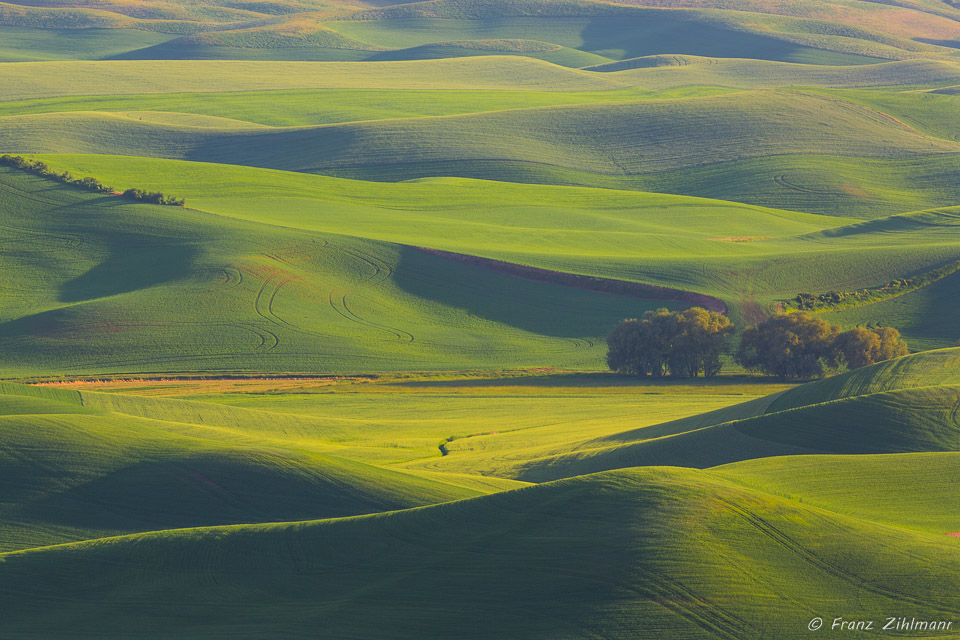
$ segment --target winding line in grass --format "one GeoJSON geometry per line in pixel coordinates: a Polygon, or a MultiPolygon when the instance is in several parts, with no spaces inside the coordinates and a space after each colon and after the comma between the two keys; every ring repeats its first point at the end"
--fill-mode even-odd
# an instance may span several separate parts
{"type": "Polygon", "coordinates": [[[748,622],[726,611],[716,604],[697,594],[681,583],[661,573],[646,573],[644,589],[631,589],[716,636],[730,640],[738,640],[750,626],[748,622]]]}
{"type": "MultiPolygon", "coordinates": [[[[718,498],[728,509],[742,518],[762,534],[809,564],[830,575],[858,588],[895,601],[921,606],[931,606],[924,600],[906,593],[894,591],[832,563],[822,558],[760,516],[747,509],[722,498],[718,498]]],[[[946,613],[958,614],[960,610],[950,609],[940,609],[946,613]]]]}
{"type": "Polygon", "coordinates": [[[820,195],[833,196],[838,195],[834,192],[813,189],[794,184],[788,181],[785,175],[781,174],[774,177],[774,181],[779,185],[785,188],[799,192],[820,195]]]}
{"type": "MultiPolygon", "coordinates": [[[[328,298],[331,308],[345,319],[366,326],[386,331],[395,335],[398,340],[404,342],[414,342],[415,338],[412,334],[401,329],[374,322],[360,316],[348,307],[347,300],[355,291],[338,288],[330,291],[328,298]],[[336,295],[343,291],[343,295],[336,295]]],[[[371,267],[375,270],[372,276],[360,279],[356,284],[357,287],[376,287],[392,277],[394,270],[387,264],[371,255],[355,249],[343,251],[371,267]]]]}

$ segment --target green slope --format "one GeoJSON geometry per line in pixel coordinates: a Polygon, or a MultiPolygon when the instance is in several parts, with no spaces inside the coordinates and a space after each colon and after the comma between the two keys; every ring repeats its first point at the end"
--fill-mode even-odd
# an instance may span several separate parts
{"type": "Polygon", "coordinates": [[[838,87],[925,87],[933,90],[960,84],[959,63],[934,60],[903,61],[852,67],[821,66],[744,60],[685,57],[683,66],[652,67],[612,73],[571,69],[534,59],[515,56],[489,56],[452,59],[376,62],[360,65],[342,62],[168,61],[114,61],[25,63],[0,67],[0,78],[6,88],[4,101],[65,96],[117,95],[308,89],[419,89],[587,91],[635,87],[658,90],[696,85],[712,85],[746,89],[809,86],[838,87]]]}
{"type": "MultiPolygon", "coordinates": [[[[610,58],[630,58],[651,53],[680,53],[832,64],[862,64],[884,59],[948,56],[960,36],[956,10],[940,2],[933,6],[901,2],[889,6],[845,0],[816,3],[722,2],[645,1],[626,6],[600,2],[535,2],[514,0],[495,4],[446,0],[413,3],[365,11],[356,10],[391,3],[344,0],[241,2],[126,2],[111,0],[81,0],[32,6],[0,4],[0,24],[9,30],[58,30],[64,42],[85,37],[81,32],[93,29],[121,33],[134,30],[184,36],[171,42],[119,50],[119,56],[164,59],[246,59],[327,60],[364,59],[380,49],[430,46],[450,41],[531,38],[565,46],[570,57],[596,57],[596,51],[610,58]]],[[[53,52],[65,48],[62,42],[47,45],[53,52]]],[[[433,50],[435,54],[456,55],[458,50],[433,50]]],[[[83,47],[75,55],[84,56],[83,47]]]]}
{"type": "Polygon", "coordinates": [[[960,190],[953,177],[960,168],[960,156],[953,153],[905,158],[874,159],[812,154],[774,156],[726,162],[626,178],[610,178],[608,185],[601,182],[595,174],[575,173],[547,174],[539,179],[527,173],[525,181],[561,182],[691,195],[827,215],[840,215],[857,218],[874,218],[910,211],[949,206],[960,200],[960,190]]]}
{"type": "Polygon", "coordinates": [[[936,48],[906,39],[819,21],[717,11],[700,11],[631,7],[589,2],[535,2],[515,1],[495,6],[458,0],[435,0],[364,12],[351,16],[352,20],[327,23],[331,28],[350,37],[388,47],[411,47],[439,41],[487,38],[532,38],[619,59],[656,54],[687,54],[734,58],[754,58],[826,64],[860,64],[872,62],[879,58],[900,58],[922,51],[933,52],[936,48]]]}
{"type": "Polygon", "coordinates": [[[736,90],[717,87],[688,87],[661,91],[650,91],[639,88],[625,88],[608,91],[573,91],[466,89],[314,89],[246,91],[228,91],[213,93],[180,93],[88,96],[0,102],[0,115],[25,115],[74,111],[119,112],[169,112],[220,117],[277,127],[304,126],[362,121],[460,114],[544,106],[607,102],[623,102],[732,92],[736,90]]]}
{"type": "MultiPolygon", "coordinates": [[[[370,160],[348,167],[326,167],[327,174],[392,181],[412,175],[445,175],[536,183],[567,184],[663,192],[710,197],[821,214],[869,217],[955,204],[960,194],[952,174],[960,164],[960,153],[870,158],[816,154],[790,155],[781,153],[743,160],[711,161],[704,165],[669,170],[655,165],[656,172],[625,176],[623,164],[655,158],[656,149],[642,147],[651,140],[642,138],[640,146],[603,156],[601,143],[615,133],[611,125],[566,113],[571,126],[585,126],[584,134],[609,135],[589,142],[565,136],[520,148],[501,142],[486,145],[497,155],[531,158],[537,161],[482,158],[454,162],[418,161],[417,153],[407,154],[417,129],[433,126],[430,119],[413,125],[408,137],[401,137],[398,123],[387,123],[386,131],[400,147],[392,153],[403,162],[370,166],[370,160]],[[575,143],[593,151],[581,156],[568,148],[575,143]]],[[[338,89],[260,92],[239,92],[60,98],[0,103],[0,115],[47,115],[33,119],[34,128],[20,132],[29,137],[26,148],[87,148],[98,150],[110,145],[134,154],[185,154],[188,150],[163,141],[163,137],[208,138],[218,132],[233,136],[244,128],[241,122],[282,127],[435,116],[531,108],[540,106],[609,103],[599,113],[627,107],[636,117],[653,114],[627,102],[699,97],[734,90],[715,87],[694,86],[653,92],[640,89],[586,92],[338,89]],[[68,132],[55,142],[50,132],[65,128],[50,121],[68,118],[89,133],[68,132]],[[101,113],[64,115],[63,111],[89,111],[101,113]],[[121,137],[118,127],[128,130],[121,137]]],[[[675,149],[696,149],[695,141],[681,125],[672,130],[669,114],[662,116],[660,135],[680,135],[675,149]]],[[[950,102],[938,102],[925,112],[929,120],[948,128],[952,112],[950,102]]],[[[451,134],[449,142],[431,153],[468,153],[469,146],[455,146],[459,136],[451,134]]],[[[363,153],[362,142],[354,140],[338,151],[341,163],[353,153],[363,153]]],[[[558,114],[553,110],[538,110],[544,124],[558,114]]],[[[360,130],[373,137],[382,128],[378,125],[366,125],[360,130]]],[[[259,162],[249,149],[237,161],[259,162]]],[[[746,96],[740,99],[746,118],[752,101],[746,96]]],[[[312,152],[321,163],[330,150],[312,152]]],[[[823,115],[811,111],[811,125],[823,115]]],[[[734,124],[745,137],[751,129],[734,124]]],[[[352,126],[326,133],[354,131],[352,126]]],[[[31,120],[10,120],[24,126],[31,120]]],[[[500,117],[502,126],[514,126],[500,117]]],[[[709,102],[695,104],[708,109],[709,102]]]]}
{"type": "Polygon", "coordinates": [[[767,61],[758,61],[684,56],[678,58],[677,65],[647,65],[641,61],[639,67],[617,71],[620,65],[613,67],[600,67],[596,69],[622,82],[635,83],[654,89],[660,89],[693,84],[712,84],[745,88],[757,88],[813,86],[845,88],[858,87],[892,87],[937,89],[954,84],[951,80],[959,75],[956,62],[941,60],[915,60],[846,67],[797,64],[767,61]]]}
{"type": "Polygon", "coordinates": [[[812,404],[857,397],[864,395],[931,386],[960,384],[960,349],[944,349],[892,360],[805,385],[789,392],[777,399],[771,406],[770,411],[780,411],[812,404]]]}
{"type": "MultiPolygon", "coordinates": [[[[86,395],[84,405],[61,401],[63,393],[4,383],[0,397],[0,455],[4,492],[0,513],[3,524],[0,547],[9,550],[131,532],[204,525],[263,522],[350,515],[415,506],[479,495],[480,491],[324,455],[299,447],[246,442],[242,437],[215,439],[185,422],[242,426],[244,419],[216,419],[207,407],[187,404],[179,411],[155,411],[149,420],[97,408],[96,396],[86,395]]],[[[322,423],[279,414],[246,412],[246,422],[267,420],[289,428],[312,426],[314,431],[323,431],[322,423]]]]}
{"type": "Polygon", "coordinates": [[[110,57],[133,50],[152,46],[169,40],[175,37],[169,34],[153,33],[127,29],[65,29],[57,30],[16,28],[0,26],[0,38],[3,43],[0,47],[0,62],[15,62],[57,60],[96,60],[110,57]]]}
{"type": "Polygon", "coordinates": [[[870,523],[738,486],[718,474],[663,468],[608,473],[434,507],[344,520],[173,531],[102,540],[1,555],[0,589],[11,606],[0,625],[6,637],[159,637],[278,637],[424,637],[446,628],[465,638],[498,636],[568,638],[584,637],[635,638],[638,633],[687,638],[761,638],[773,628],[781,638],[809,638],[807,623],[814,614],[848,609],[868,619],[906,608],[919,619],[952,619],[957,613],[958,542],[947,537],[870,523]],[[52,597],[59,603],[52,613],[45,603],[52,597]]]}
{"type": "Polygon", "coordinates": [[[960,344],[960,332],[955,321],[960,311],[960,278],[954,275],[909,294],[872,305],[824,314],[824,318],[847,326],[883,323],[892,326],[901,328],[912,337],[912,344],[915,349],[931,349],[960,344]]]}
{"type": "MultiPolygon", "coordinates": [[[[137,185],[185,196],[193,206],[222,215],[299,228],[423,246],[569,272],[644,282],[722,297],[737,322],[751,317],[802,291],[852,290],[880,286],[960,259],[954,225],[926,223],[924,215],[886,218],[860,225],[838,217],[816,216],[723,202],[626,191],[516,184],[446,178],[384,184],[231,166],[98,156],[43,156],[52,166],[81,175],[94,175],[123,188],[137,185]]],[[[939,316],[932,316],[928,327],[922,313],[916,313],[907,336],[923,339],[926,345],[944,347],[957,340],[939,316]]],[[[872,305],[861,308],[867,322],[884,322],[883,307],[872,305]]]]}
{"type": "Polygon", "coordinates": [[[403,246],[235,220],[179,208],[127,204],[119,198],[92,195],[5,169],[0,175],[2,183],[3,267],[8,277],[0,287],[0,336],[4,370],[21,375],[64,372],[231,370],[338,372],[548,366],[597,369],[602,361],[601,338],[619,319],[665,303],[661,300],[645,300],[529,281],[443,260],[403,246]]]}
{"type": "Polygon", "coordinates": [[[155,123],[120,114],[76,113],[4,117],[0,148],[10,151],[37,153],[91,153],[224,162],[279,169],[315,172],[362,168],[359,177],[404,179],[455,171],[459,163],[490,163],[489,179],[501,179],[500,161],[522,162],[606,174],[638,174],[779,154],[822,154],[883,158],[960,152],[960,143],[925,136],[865,107],[822,96],[783,92],[757,92],[693,99],[526,109],[482,114],[272,130],[225,128],[193,116],[168,115],[165,122],[155,123]]]}
{"type": "Polygon", "coordinates": [[[409,60],[447,58],[488,55],[502,55],[511,54],[540,59],[563,66],[578,68],[609,62],[609,58],[572,48],[528,39],[480,39],[430,43],[376,54],[370,57],[371,60],[409,60]]]}
{"type": "Polygon", "coordinates": [[[703,468],[744,460],[784,455],[837,453],[854,454],[960,451],[960,387],[957,383],[959,348],[913,355],[802,386],[779,395],[701,415],[563,445],[530,448],[521,455],[508,449],[488,449],[468,442],[451,450],[452,455],[437,460],[416,462],[412,467],[441,471],[454,467],[473,473],[489,473],[503,477],[538,482],[610,469],[663,464],[703,468]]]}
{"type": "Polygon", "coordinates": [[[956,489],[960,468],[957,464],[960,453],[929,453],[921,454],[861,455],[855,456],[805,456],[751,460],[718,467],[713,470],[752,487],[821,508],[872,521],[940,534],[953,532],[957,527],[958,496],[956,489]]]}
{"type": "Polygon", "coordinates": [[[6,89],[3,99],[10,100],[66,96],[103,95],[106,89],[114,95],[301,89],[336,88],[419,89],[500,89],[561,91],[568,90],[620,89],[634,84],[617,80],[609,75],[565,68],[543,61],[513,56],[494,56],[433,60],[374,62],[358,65],[347,62],[268,62],[246,61],[114,61],[25,63],[0,67],[0,77],[6,89]]]}

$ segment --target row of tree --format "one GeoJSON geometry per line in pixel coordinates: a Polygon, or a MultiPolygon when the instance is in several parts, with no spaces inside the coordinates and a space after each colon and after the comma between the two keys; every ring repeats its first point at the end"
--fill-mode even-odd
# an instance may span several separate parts
{"type": "MultiPolygon", "coordinates": [[[[57,172],[41,161],[14,155],[1,155],[0,160],[0,165],[22,170],[41,177],[94,192],[109,193],[118,193],[110,186],[106,186],[94,177],[75,178],[70,172],[57,172]]],[[[123,192],[120,196],[134,201],[155,204],[177,206],[184,206],[186,201],[158,192],[151,192],[136,188],[131,188],[123,192]]]]}
{"type": "MultiPolygon", "coordinates": [[[[775,315],[744,331],[735,359],[742,367],[786,378],[806,379],[822,376],[829,369],[835,369],[843,365],[853,369],[907,354],[907,346],[896,329],[883,327],[873,329],[858,327],[847,331],[807,312],[775,315]]],[[[721,354],[734,327],[725,315],[695,307],[681,312],[671,312],[666,309],[645,312],[641,318],[623,320],[607,337],[608,352],[607,362],[610,369],[629,375],[662,377],[668,375],[685,378],[712,377],[721,371],[721,354]]]]}
{"type": "Polygon", "coordinates": [[[1,155],[0,160],[0,165],[6,166],[28,172],[35,175],[62,183],[83,188],[90,191],[99,192],[112,192],[113,188],[103,184],[98,180],[92,177],[76,178],[68,172],[57,172],[41,161],[13,155],[1,155]]]}

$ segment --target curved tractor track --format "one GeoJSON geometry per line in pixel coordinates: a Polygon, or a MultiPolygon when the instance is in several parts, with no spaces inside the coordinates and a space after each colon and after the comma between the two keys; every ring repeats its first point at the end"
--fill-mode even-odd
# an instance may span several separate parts
{"type": "Polygon", "coordinates": [[[262,253],[264,257],[291,267],[297,267],[306,260],[317,257],[320,251],[339,249],[340,253],[353,258],[363,266],[357,271],[362,274],[350,288],[338,287],[326,291],[312,284],[310,276],[297,274],[285,268],[275,268],[266,278],[255,295],[254,310],[261,318],[280,328],[311,335],[328,336],[324,333],[304,328],[282,317],[276,309],[276,302],[281,290],[294,281],[314,298],[327,304],[340,316],[350,322],[389,333],[399,342],[414,343],[414,335],[404,330],[365,318],[351,308],[349,298],[361,290],[377,287],[391,278],[394,272],[391,266],[375,256],[357,249],[349,249],[334,247],[325,239],[313,241],[262,253]]]}
{"type": "Polygon", "coordinates": [[[814,189],[795,184],[788,180],[785,174],[779,174],[772,179],[780,186],[787,189],[802,193],[812,194],[812,195],[835,196],[839,194],[836,192],[826,191],[814,189]]]}
{"type": "Polygon", "coordinates": [[[81,369],[93,367],[100,368],[105,367],[134,366],[177,362],[187,360],[211,360],[249,356],[263,349],[272,350],[277,346],[278,340],[275,334],[262,328],[248,323],[171,321],[154,321],[150,322],[94,322],[78,323],[40,331],[35,333],[41,337],[60,338],[91,331],[120,333],[126,331],[148,328],[192,327],[217,328],[221,334],[230,329],[238,330],[250,334],[257,343],[252,350],[235,351],[204,354],[192,353],[155,357],[99,360],[80,365],[81,369]]]}
{"type": "Polygon", "coordinates": [[[359,315],[349,307],[348,298],[361,288],[374,288],[388,280],[393,276],[394,270],[390,265],[376,257],[361,251],[355,250],[343,250],[346,254],[350,255],[373,269],[372,274],[357,281],[352,289],[337,288],[330,291],[328,295],[328,302],[331,308],[342,317],[349,321],[368,327],[385,331],[395,336],[398,341],[411,343],[415,341],[414,335],[401,329],[369,320],[359,315]]]}

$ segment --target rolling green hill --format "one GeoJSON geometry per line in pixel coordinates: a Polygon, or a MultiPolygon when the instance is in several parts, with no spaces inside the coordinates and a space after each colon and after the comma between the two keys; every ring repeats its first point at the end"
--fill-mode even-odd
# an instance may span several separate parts
{"type": "Polygon", "coordinates": [[[4,124],[3,149],[13,151],[108,153],[238,163],[380,181],[445,176],[656,191],[715,198],[814,213],[869,218],[954,204],[959,193],[952,177],[958,162],[951,97],[912,89],[955,83],[960,76],[955,65],[932,61],[911,61],[853,67],[828,67],[756,61],[683,58],[683,66],[651,66],[613,73],[567,69],[528,58],[491,57],[366,63],[221,63],[215,68],[204,62],[58,63],[7,65],[0,73],[10,89],[0,109],[4,124]],[[868,90],[785,89],[797,85],[874,87],[868,90]],[[211,76],[210,83],[194,83],[191,68],[211,76]],[[103,95],[105,82],[122,95],[103,95]],[[70,98],[69,92],[95,94],[70,98]],[[145,84],[144,77],[164,79],[145,84]]]}
{"type": "Polygon", "coordinates": [[[331,28],[349,37],[385,47],[404,48],[451,40],[531,38],[615,59],[665,53],[734,58],[753,58],[821,64],[862,64],[903,57],[907,52],[934,51],[933,47],[888,37],[871,36],[861,31],[861,39],[842,39],[828,32],[811,36],[819,25],[797,20],[772,19],[755,15],[748,17],[732,12],[705,12],[682,10],[636,8],[589,2],[531,2],[515,1],[498,5],[450,0],[436,0],[359,13],[350,19],[327,23],[331,28]]]}
{"type": "Polygon", "coordinates": [[[955,512],[958,453],[945,453],[841,456],[804,456],[751,460],[718,467],[712,470],[755,488],[857,518],[940,534],[953,531],[957,523],[955,512]],[[939,505],[934,510],[930,505],[939,505]]]}
{"type": "Polygon", "coordinates": [[[75,153],[159,157],[313,172],[361,169],[358,177],[385,176],[401,180],[457,170],[458,163],[491,164],[486,178],[502,178],[499,162],[531,163],[604,174],[637,174],[780,154],[822,154],[883,158],[960,152],[960,143],[922,135],[873,110],[824,97],[802,94],[761,92],[693,99],[526,109],[480,114],[274,130],[217,126],[218,122],[168,114],[163,122],[140,120],[135,112],[130,116],[78,112],[4,117],[0,149],[34,153],[75,153]]]}
{"type": "Polygon", "coordinates": [[[15,62],[55,60],[97,59],[106,58],[135,49],[152,46],[170,40],[176,36],[170,34],[152,33],[129,29],[100,29],[96,28],[76,29],[22,29],[0,26],[0,37],[3,43],[0,47],[0,62],[15,62]]]}
{"type": "MultiPolygon", "coordinates": [[[[956,9],[900,3],[893,7],[874,7],[855,1],[819,3],[817,11],[802,3],[691,3],[655,1],[622,3],[555,0],[550,2],[518,0],[493,4],[452,0],[438,0],[367,9],[388,3],[347,0],[298,2],[98,2],[45,2],[32,6],[16,3],[0,4],[0,24],[14,40],[31,39],[29,46],[17,43],[10,47],[12,59],[53,59],[64,54],[79,58],[351,60],[377,59],[380,51],[389,50],[398,55],[458,57],[467,54],[463,48],[445,43],[468,41],[536,40],[566,50],[553,60],[573,67],[654,54],[686,54],[840,65],[871,64],[882,60],[947,56],[960,40],[956,9]],[[70,41],[83,39],[94,28],[105,32],[100,37],[115,44],[106,48],[70,46],[70,41]],[[131,39],[123,34],[137,31],[160,36],[156,41],[131,39]],[[45,32],[59,32],[58,40],[48,39],[45,32]]],[[[500,47],[502,53],[524,55],[531,51],[500,47]]]]}
{"type": "Polygon", "coordinates": [[[352,638],[696,639],[756,640],[865,635],[836,621],[920,621],[892,637],[954,638],[960,625],[960,272],[960,3],[952,0],[65,0],[0,1],[0,153],[26,156],[105,188],[87,192],[66,176],[0,166],[0,639],[5,640],[352,638]],[[819,316],[844,327],[897,327],[912,354],[804,384],[744,372],[734,361],[736,335],[723,349],[724,374],[710,379],[632,378],[605,370],[605,336],[618,322],[653,309],[703,305],[728,315],[738,331],[792,305],[799,293],[861,292],[857,306],[818,308],[819,316]],[[131,189],[159,192],[182,207],[136,203],[131,189]]]}
{"type": "Polygon", "coordinates": [[[781,411],[811,404],[903,389],[912,389],[930,386],[960,384],[960,349],[946,349],[893,360],[814,383],[795,390],[776,400],[771,407],[771,411],[781,411]]]}
{"type": "Polygon", "coordinates": [[[145,420],[52,400],[21,396],[22,388],[7,384],[0,395],[4,497],[0,512],[3,523],[0,545],[5,551],[130,532],[202,525],[278,521],[327,516],[353,515],[427,504],[478,495],[478,491],[332,457],[274,447],[268,450],[241,442],[216,442],[192,435],[186,425],[177,425],[174,416],[145,420]]]}
{"type": "MultiPolygon", "coordinates": [[[[237,637],[267,633],[276,638],[309,634],[367,637],[422,637],[443,629],[456,629],[458,637],[582,637],[585,632],[613,638],[635,637],[639,633],[692,638],[759,638],[772,627],[784,638],[810,637],[806,622],[818,612],[851,606],[862,617],[879,617],[902,606],[923,620],[947,620],[956,615],[957,542],[945,536],[881,525],[738,486],[720,474],[665,468],[604,473],[440,506],[343,520],[184,530],[130,536],[3,554],[0,587],[13,606],[0,624],[6,637],[76,636],[91,625],[92,613],[108,605],[112,613],[109,627],[98,630],[101,637],[237,637]],[[43,604],[50,596],[59,598],[54,615],[43,604]]],[[[927,635],[949,638],[949,631],[927,635]]]]}
{"type": "MultiPolygon", "coordinates": [[[[251,523],[358,514],[447,501],[517,486],[517,482],[455,469],[436,472],[407,467],[411,461],[441,458],[437,443],[446,441],[453,458],[460,458],[459,439],[472,440],[495,424],[509,442],[576,442],[588,434],[610,434],[641,421],[651,423],[731,404],[766,392],[762,385],[664,390],[671,398],[665,403],[663,393],[635,395],[630,387],[605,389],[552,387],[550,376],[539,384],[536,379],[514,381],[532,388],[511,388],[510,378],[477,396],[478,389],[408,388],[379,385],[349,385],[337,393],[230,394],[201,396],[198,401],[4,383],[0,384],[0,428],[6,492],[0,514],[5,524],[0,542],[3,551],[147,530],[228,523],[251,523]]],[[[208,394],[217,387],[207,381],[208,394]]]]}
{"type": "Polygon", "coordinates": [[[441,471],[453,467],[528,481],[539,482],[611,469],[663,464],[703,468],[744,460],[802,454],[864,454],[960,451],[960,388],[958,384],[960,348],[913,355],[804,385],[779,395],[696,416],[558,446],[528,447],[522,456],[508,446],[492,447],[481,442],[456,442],[447,458],[415,462],[414,467],[441,471]]]}
{"type": "MultiPolygon", "coordinates": [[[[486,56],[455,59],[373,62],[360,65],[342,62],[187,61],[122,61],[25,63],[0,67],[0,75],[6,88],[4,101],[72,96],[120,95],[310,89],[428,89],[558,91],[612,90],[635,87],[657,90],[690,86],[715,85],[747,89],[807,86],[844,87],[889,87],[945,89],[960,83],[960,69],[957,62],[935,61],[905,61],[853,67],[818,66],[758,61],[685,57],[683,66],[651,67],[614,73],[566,68],[535,59],[512,56],[486,56]]],[[[250,105],[248,109],[268,110],[270,105],[250,105]]]]}
{"type": "Polygon", "coordinates": [[[598,338],[620,319],[666,303],[529,281],[450,262],[407,247],[236,220],[173,207],[127,204],[122,199],[89,194],[5,169],[0,172],[5,250],[2,259],[8,278],[0,287],[0,337],[4,370],[22,375],[62,372],[285,370],[343,372],[411,369],[503,368],[544,365],[596,369],[603,357],[598,338]]]}
{"type": "MultiPolygon", "coordinates": [[[[837,217],[817,216],[723,202],[627,191],[515,184],[445,178],[393,184],[375,183],[232,166],[99,156],[44,156],[56,169],[67,169],[77,175],[94,175],[121,188],[137,185],[185,196],[193,207],[225,216],[319,232],[353,236],[481,256],[560,271],[634,281],[713,295],[724,300],[736,321],[743,322],[802,291],[852,290],[883,285],[895,279],[928,271],[960,258],[950,211],[934,216],[944,224],[929,224],[928,214],[889,217],[865,223],[837,217]]],[[[895,317],[898,325],[925,347],[947,347],[957,340],[948,321],[953,297],[945,297],[942,312],[929,316],[919,307],[895,317]]],[[[887,321],[883,311],[898,299],[854,309],[864,323],[887,321]]],[[[954,290],[955,277],[936,283],[940,289],[954,290]]],[[[418,285],[408,280],[409,292],[419,293],[418,285]]]]}

